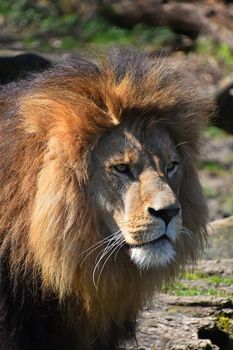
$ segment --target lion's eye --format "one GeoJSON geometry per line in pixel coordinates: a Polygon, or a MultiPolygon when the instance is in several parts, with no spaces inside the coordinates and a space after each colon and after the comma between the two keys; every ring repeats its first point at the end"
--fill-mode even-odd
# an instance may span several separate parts
{"type": "Polygon", "coordinates": [[[166,167],[166,172],[168,176],[168,177],[172,177],[176,172],[178,168],[179,163],[177,161],[173,161],[169,163],[168,164],[166,167]]]}
{"type": "Polygon", "coordinates": [[[115,173],[120,174],[121,174],[128,177],[129,179],[133,181],[134,180],[134,176],[130,168],[127,164],[121,163],[117,164],[116,164],[112,166],[113,169],[115,173]]]}
{"type": "Polygon", "coordinates": [[[119,163],[121,164],[117,164],[112,167],[117,171],[121,173],[126,173],[130,172],[130,170],[128,166],[129,165],[127,165],[123,163],[119,163]]]}

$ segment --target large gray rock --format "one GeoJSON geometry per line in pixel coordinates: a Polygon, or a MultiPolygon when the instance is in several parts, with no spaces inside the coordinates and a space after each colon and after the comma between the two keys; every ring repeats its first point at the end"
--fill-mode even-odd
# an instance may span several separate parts
{"type": "Polygon", "coordinates": [[[15,55],[15,54],[4,56],[0,56],[0,84],[4,84],[20,79],[25,78],[29,73],[36,72],[41,72],[46,69],[50,67],[51,65],[50,61],[40,55],[33,53],[29,53],[25,52],[27,53],[23,53],[15,55]]]}
{"type": "Polygon", "coordinates": [[[220,313],[232,313],[233,309],[232,300],[225,298],[210,296],[180,297],[172,296],[161,294],[156,299],[152,307],[145,311],[139,321],[137,335],[138,347],[133,348],[129,346],[125,349],[165,350],[228,350],[233,349],[230,335],[219,326],[219,317],[220,313]]]}

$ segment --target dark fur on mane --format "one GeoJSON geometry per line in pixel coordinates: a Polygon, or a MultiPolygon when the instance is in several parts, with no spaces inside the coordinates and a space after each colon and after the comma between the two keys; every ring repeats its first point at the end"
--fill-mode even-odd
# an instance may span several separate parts
{"type": "Polygon", "coordinates": [[[101,295],[97,296],[88,274],[82,271],[90,271],[90,260],[80,269],[76,249],[83,251],[88,247],[89,239],[94,242],[95,232],[91,218],[87,192],[90,167],[90,154],[101,136],[126,119],[135,118],[151,118],[168,128],[177,144],[182,144],[180,152],[186,166],[180,197],[186,227],[195,232],[197,239],[195,252],[191,246],[188,257],[182,253],[178,264],[161,272],[155,271],[155,280],[160,283],[174,277],[186,263],[195,260],[206,236],[207,208],[201,192],[195,168],[199,158],[200,131],[214,108],[199,92],[198,88],[187,82],[171,69],[164,60],[155,60],[144,54],[113,51],[100,66],[82,59],[61,63],[45,72],[16,83],[12,83],[1,88],[0,95],[0,255],[0,349],[5,350],[74,349],[89,350],[116,350],[123,339],[134,338],[137,313],[152,295],[151,282],[154,278],[149,271],[142,278],[136,268],[132,266],[109,268],[115,279],[108,288],[108,271],[102,276],[101,295]],[[53,193],[55,203],[47,202],[46,191],[39,188],[44,185],[43,181],[48,181],[48,193],[53,193]],[[80,243],[76,237],[81,230],[84,238],[80,243]],[[98,298],[107,305],[103,310],[98,298]],[[112,302],[117,312],[112,310],[112,302]],[[72,243],[75,249],[69,250],[72,243]],[[50,169],[49,163],[56,167],[50,169]]]}

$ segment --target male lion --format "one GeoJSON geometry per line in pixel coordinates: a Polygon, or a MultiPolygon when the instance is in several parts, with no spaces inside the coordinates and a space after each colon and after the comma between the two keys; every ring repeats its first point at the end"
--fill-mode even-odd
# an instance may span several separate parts
{"type": "Polygon", "coordinates": [[[196,170],[199,153],[200,129],[206,121],[212,108],[212,104],[200,95],[197,88],[184,80],[167,65],[166,61],[153,59],[145,54],[114,51],[100,67],[81,58],[75,62],[65,62],[43,73],[20,82],[2,87],[0,95],[0,182],[1,186],[0,195],[0,350],[72,349],[85,350],[116,350],[122,341],[135,336],[135,322],[137,314],[152,296],[154,289],[175,276],[185,264],[195,261],[206,236],[207,211],[196,170]]]}

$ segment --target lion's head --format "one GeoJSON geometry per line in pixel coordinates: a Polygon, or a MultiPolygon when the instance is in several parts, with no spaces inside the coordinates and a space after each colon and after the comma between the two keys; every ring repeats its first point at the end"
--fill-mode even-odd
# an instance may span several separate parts
{"type": "Polygon", "coordinates": [[[152,293],[153,287],[173,277],[184,264],[194,261],[205,239],[206,231],[207,211],[196,171],[199,155],[200,129],[205,123],[212,108],[211,104],[199,93],[198,88],[185,81],[170,68],[164,60],[154,60],[145,54],[119,53],[114,52],[101,67],[83,60],[59,65],[45,73],[9,88],[2,95],[1,99],[3,108],[1,158],[5,165],[0,169],[2,185],[0,227],[3,238],[2,250],[9,248],[10,261],[15,279],[23,273],[40,280],[43,290],[51,290],[64,300],[69,296],[81,298],[85,310],[106,327],[110,319],[115,319],[118,323],[127,318],[134,317],[138,310],[152,293]]]}
{"type": "Polygon", "coordinates": [[[181,204],[179,198],[179,193],[182,177],[182,159],[176,145],[166,129],[153,122],[153,118],[142,122],[125,122],[100,139],[92,156],[92,175],[90,179],[90,190],[93,206],[97,220],[97,226],[99,231],[104,238],[111,236],[112,247],[108,250],[114,254],[120,247],[124,248],[131,259],[141,270],[166,266],[174,262],[180,253],[178,243],[183,235],[192,235],[182,225],[181,204]]]}

